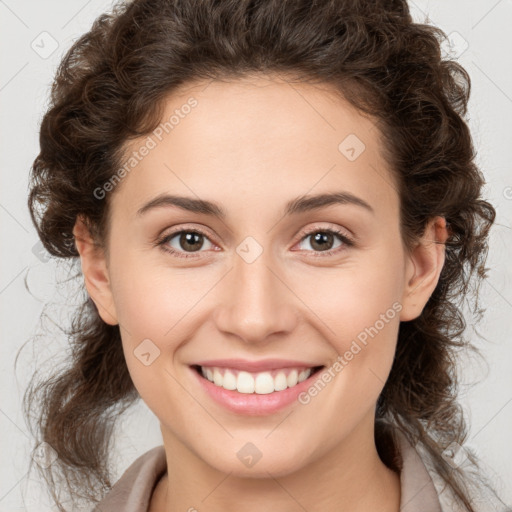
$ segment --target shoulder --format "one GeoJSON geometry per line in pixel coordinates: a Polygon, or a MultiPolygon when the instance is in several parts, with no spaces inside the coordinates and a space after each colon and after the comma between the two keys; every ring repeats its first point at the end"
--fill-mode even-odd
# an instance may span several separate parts
{"type": "MultiPolygon", "coordinates": [[[[437,470],[431,456],[422,443],[412,444],[401,429],[397,426],[383,420],[376,420],[376,441],[379,451],[385,463],[400,473],[401,489],[401,512],[406,512],[416,510],[442,512],[467,512],[466,508],[459,504],[454,492],[437,470]],[[389,445],[384,448],[382,444],[389,445]]],[[[471,472],[478,477],[478,468],[467,461],[460,472],[467,477],[465,484],[475,512],[512,512],[492,492],[483,485],[478,484],[478,478],[469,478],[471,472]]]]}
{"type": "Polygon", "coordinates": [[[136,459],[126,470],[112,488],[106,495],[96,506],[94,512],[147,512],[149,505],[149,501],[153,490],[160,477],[166,470],[166,460],[164,446],[160,445],[148,451],[136,459]]]}
{"type": "MultiPolygon", "coordinates": [[[[506,505],[495,493],[483,483],[482,478],[481,469],[464,456],[464,448],[461,448],[462,454],[459,461],[455,460],[460,466],[460,470],[465,488],[475,512],[512,512],[512,508],[506,505]]],[[[433,461],[421,444],[418,444],[415,448],[422,457],[426,468],[438,493],[439,498],[443,511],[458,512],[467,512],[467,509],[459,503],[452,488],[448,485],[443,477],[436,471],[433,461]]]]}

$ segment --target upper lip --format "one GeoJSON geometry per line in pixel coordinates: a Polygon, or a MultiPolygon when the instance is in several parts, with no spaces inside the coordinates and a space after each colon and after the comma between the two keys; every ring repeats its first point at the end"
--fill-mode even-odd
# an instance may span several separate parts
{"type": "Polygon", "coordinates": [[[313,368],[321,365],[303,361],[279,359],[268,359],[257,361],[253,361],[241,359],[217,359],[197,362],[195,365],[206,367],[214,367],[231,368],[251,372],[255,372],[293,367],[294,368],[313,368]]]}

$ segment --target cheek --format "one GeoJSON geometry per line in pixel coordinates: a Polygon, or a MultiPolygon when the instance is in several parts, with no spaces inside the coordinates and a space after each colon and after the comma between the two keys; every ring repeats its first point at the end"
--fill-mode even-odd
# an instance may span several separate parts
{"type": "Polygon", "coordinates": [[[387,311],[392,319],[403,294],[404,263],[400,255],[394,254],[391,247],[387,249],[383,248],[370,252],[357,254],[338,268],[325,272],[314,272],[298,281],[301,296],[308,298],[307,305],[325,321],[335,334],[345,334],[356,335],[360,331],[375,324],[387,311]]]}
{"type": "Polygon", "coordinates": [[[112,287],[119,323],[125,327],[125,334],[131,343],[137,343],[146,338],[157,340],[172,338],[171,332],[174,327],[187,313],[194,305],[204,291],[204,283],[199,279],[195,279],[193,273],[189,270],[181,272],[164,266],[161,261],[157,262],[147,255],[138,255],[136,250],[131,254],[118,255],[112,274],[112,287]]]}
{"type": "Polygon", "coordinates": [[[120,329],[126,362],[133,381],[140,394],[144,395],[144,389],[158,384],[152,380],[165,369],[162,366],[164,358],[159,356],[170,348],[164,345],[163,339],[168,344],[173,342],[172,328],[186,312],[181,305],[181,295],[173,288],[165,277],[155,271],[154,267],[125,254],[119,254],[112,258],[111,286],[120,329]]]}
{"type": "Polygon", "coordinates": [[[339,272],[333,273],[325,280],[322,294],[315,294],[316,300],[311,306],[328,328],[324,329],[325,335],[336,352],[343,359],[344,371],[354,372],[354,378],[375,380],[374,372],[383,385],[392,364],[399,329],[403,280],[403,260],[391,251],[382,251],[378,254],[367,254],[350,267],[341,268],[339,272]]]}
{"type": "Polygon", "coordinates": [[[172,362],[174,354],[180,344],[179,321],[186,313],[178,294],[163,279],[156,279],[149,272],[138,272],[124,273],[131,279],[123,279],[121,271],[115,285],[115,300],[121,331],[122,345],[127,366],[133,383],[143,401],[156,416],[160,418],[163,407],[171,414],[177,414],[181,396],[170,400],[168,395],[169,389],[176,393],[174,374],[172,362]]]}
{"type": "Polygon", "coordinates": [[[114,298],[119,322],[125,329],[126,333],[134,344],[142,338],[159,339],[168,330],[172,327],[173,312],[177,302],[176,295],[170,287],[165,286],[165,282],[154,279],[142,272],[133,272],[130,279],[122,279],[115,284],[114,298]]]}
{"type": "Polygon", "coordinates": [[[172,388],[175,356],[181,345],[187,342],[194,333],[194,317],[200,310],[200,300],[206,289],[210,289],[218,279],[216,275],[197,275],[197,269],[177,270],[150,262],[136,255],[118,254],[116,259],[112,258],[111,282],[115,305],[120,326],[124,353],[129,372],[140,395],[151,409],[158,407],[163,384],[162,379],[168,379],[172,388]]]}

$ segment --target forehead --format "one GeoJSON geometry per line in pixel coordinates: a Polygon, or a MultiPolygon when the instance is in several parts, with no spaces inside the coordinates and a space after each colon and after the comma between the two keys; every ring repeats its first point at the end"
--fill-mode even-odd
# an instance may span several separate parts
{"type": "Polygon", "coordinates": [[[163,192],[214,199],[241,208],[250,208],[252,198],[256,206],[263,201],[286,202],[290,197],[342,189],[363,197],[378,208],[396,202],[396,187],[381,153],[380,132],[370,118],[363,116],[329,85],[297,83],[264,76],[224,81],[219,80],[196,82],[182,87],[167,97],[160,124],[150,135],[131,141],[126,146],[126,162],[133,154],[138,154],[136,162],[123,179],[114,201],[134,211],[144,202],[163,192]]]}

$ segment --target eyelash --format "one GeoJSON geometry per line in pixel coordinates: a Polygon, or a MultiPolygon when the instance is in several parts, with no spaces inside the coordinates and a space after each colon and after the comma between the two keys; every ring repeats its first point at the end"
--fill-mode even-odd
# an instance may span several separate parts
{"type": "MultiPolygon", "coordinates": [[[[299,242],[308,237],[318,233],[328,233],[336,236],[345,244],[340,247],[326,251],[311,251],[317,254],[313,257],[328,257],[355,245],[353,240],[346,236],[344,233],[337,229],[329,228],[320,228],[316,227],[310,230],[301,232],[299,242]]],[[[180,251],[173,249],[166,245],[174,237],[179,234],[186,233],[194,233],[208,238],[207,233],[197,229],[181,229],[165,235],[157,240],[156,240],[155,245],[161,247],[161,249],[179,258],[195,258],[198,256],[186,255],[180,251]]]]}

